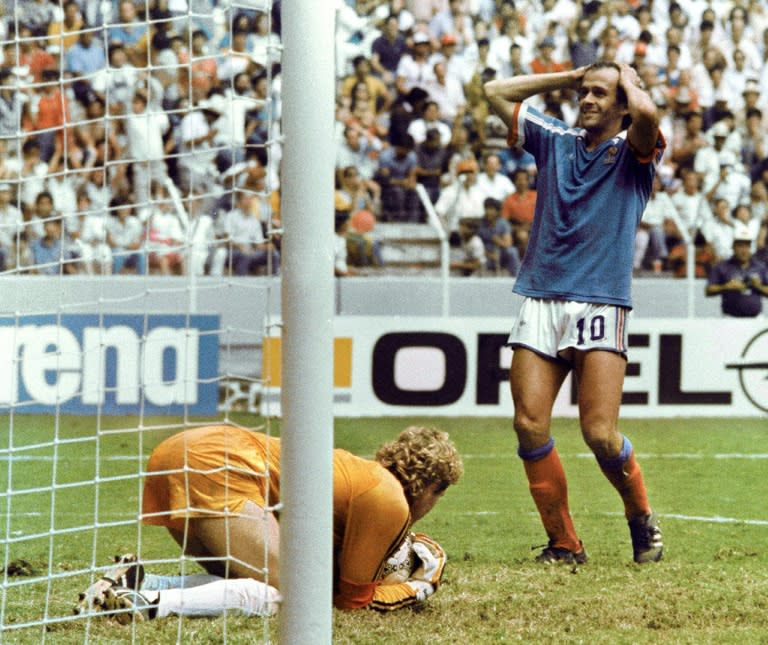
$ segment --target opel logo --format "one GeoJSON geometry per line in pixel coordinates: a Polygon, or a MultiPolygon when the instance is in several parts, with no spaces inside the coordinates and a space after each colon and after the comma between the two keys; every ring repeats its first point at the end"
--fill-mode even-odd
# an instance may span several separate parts
{"type": "Polygon", "coordinates": [[[725,368],[738,370],[740,386],[745,395],[754,406],[763,411],[768,412],[768,328],[758,334],[750,340],[744,349],[739,361],[732,363],[726,364],[725,368]]]}

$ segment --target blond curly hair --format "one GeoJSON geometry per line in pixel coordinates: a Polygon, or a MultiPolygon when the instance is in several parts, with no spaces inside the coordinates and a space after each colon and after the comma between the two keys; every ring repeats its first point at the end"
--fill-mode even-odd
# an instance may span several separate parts
{"type": "Polygon", "coordinates": [[[381,446],[375,455],[375,459],[394,475],[402,484],[409,503],[431,484],[436,483],[444,487],[458,482],[464,471],[462,461],[456,448],[447,433],[431,427],[411,426],[401,432],[395,440],[381,446]]]}

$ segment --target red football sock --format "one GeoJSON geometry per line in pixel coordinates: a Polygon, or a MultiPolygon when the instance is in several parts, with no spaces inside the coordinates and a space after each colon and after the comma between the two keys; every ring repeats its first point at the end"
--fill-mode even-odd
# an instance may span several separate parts
{"type": "Polygon", "coordinates": [[[635,458],[635,454],[633,450],[629,457],[620,469],[607,469],[601,465],[601,469],[607,478],[620,494],[625,507],[625,515],[627,519],[651,513],[650,507],[641,469],[635,458]]]}
{"type": "Polygon", "coordinates": [[[529,483],[529,488],[552,546],[564,548],[574,552],[582,551],[582,547],[575,530],[568,506],[567,483],[564,470],[557,451],[553,448],[545,457],[534,461],[523,460],[525,470],[529,483]]]}

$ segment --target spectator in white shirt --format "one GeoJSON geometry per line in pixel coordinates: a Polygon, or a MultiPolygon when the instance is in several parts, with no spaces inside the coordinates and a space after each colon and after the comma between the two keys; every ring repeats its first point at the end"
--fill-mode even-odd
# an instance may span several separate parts
{"type": "Polygon", "coordinates": [[[258,210],[254,210],[252,202],[254,196],[246,191],[238,191],[235,198],[235,207],[220,219],[219,224],[218,237],[226,241],[226,247],[220,247],[215,250],[211,272],[218,275],[225,265],[229,272],[242,276],[252,274],[261,266],[275,274],[279,272],[280,256],[273,243],[265,238],[263,227],[258,210]]]}
{"type": "Polygon", "coordinates": [[[444,61],[437,61],[433,67],[435,80],[427,84],[426,88],[432,100],[437,103],[442,120],[452,125],[458,117],[463,116],[466,106],[466,97],[461,83],[454,77],[446,75],[446,65],[444,61]]]}
{"type": "Polygon", "coordinates": [[[626,0],[612,0],[610,3],[610,9],[606,13],[599,16],[593,23],[590,33],[590,37],[594,39],[598,39],[608,26],[613,26],[618,30],[618,34],[620,41],[629,40],[637,40],[641,30],[639,23],[630,10],[629,2],[626,0]]]}
{"type": "Polygon", "coordinates": [[[443,222],[444,227],[451,237],[451,242],[454,246],[459,244],[459,221],[465,217],[481,219],[484,213],[484,201],[486,196],[477,183],[478,165],[474,158],[459,162],[456,167],[457,178],[450,184],[443,188],[435,205],[435,210],[443,222]]]}
{"type": "Polygon", "coordinates": [[[430,57],[430,62],[433,66],[436,62],[441,61],[445,63],[445,75],[456,80],[462,86],[466,84],[471,78],[471,67],[464,53],[459,53],[457,50],[458,39],[454,34],[444,34],[440,40],[440,49],[430,57]]]}
{"type": "Polygon", "coordinates": [[[451,262],[450,265],[451,270],[460,272],[462,276],[482,275],[487,263],[487,257],[485,251],[485,246],[477,231],[478,225],[477,220],[470,218],[462,218],[459,222],[458,233],[463,253],[462,257],[451,262]]]}
{"type": "Polygon", "coordinates": [[[757,73],[763,66],[763,61],[749,25],[747,12],[743,6],[734,5],[730,10],[726,26],[727,38],[717,43],[727,58],[732,60],[736,50],[740,50],[746,57],[745,63],[747,69],[757,73]]]}
{"type": "Polygon", "coordinates": [[[166,275],[178,274],[182,275],[186,273],[186,259],[183,246],[186,239],[185,227],[175,210],[167,189],[161,184],[157,182],[152,182],[154,199],[152,211],[147,222],[147,240],[145,246],[148,252],[148,265],[151,271],[166,275]]]}
{"type": "MultiPolygon", "coordinates": [[[[698,173],[690,168],[683,168],[681,171],[682,187],[674,193],[671,198],[676,209],[679,223],[686,228],[686,232],[692,239],[698,230],[705,229],[711,221],[713,216],[709,203],[701,189],[702,182],[698,173]]],[[[684,239],[681,231],[675,236],[680,240],[684,239]]]]}
{"type": "Polygon", "coordinates": [[[347,240],[346,236],[349,229],[349,216],[348,212],[342,211],[337,211],[335,219],[334,252],[334,277],[341,277],[354,275],[355,271],[349,267],[348,258],[347,240]]]}
{"type": "Polygon", "coordinates": [[[511,46],[516,45],[520,46],[520,64],[527,67],[534,56],[534,43],[521,32],[519,16],[515,13],[504,20],[501,34],[490,39],[489,62],[491,67],[499,71],[501,76],[507,76],[506,70],[509,66],[511,46]]]}
{"type": "Polygon", "coordinates": [[[96,95],[107,105],[109,114],[124,113],[136,88],[138,80],[138,70],[129,62],[127,53],[122,43],[112,43],[109,48],[109,66],[99,71],[90,83],[96,95]]]}
{"type": "Polygon", "coordinates": [[[750,200],[751,188],[751,182],[749,176],[741,170],[735,155],[729,150],[723,150],[718,156],[720,171],[717,182],[707,194],[708,199],[715,200],[722,198],[726,200],[731,210],[742,204],[748,204],[750,200]]]}
{"type": "Polygon", "coordinates": [[[441,115],[438,104],[434,101],[430,100],[425,103],[424,107],[423,116],[412,121],[408,127],[407,132],[413,139],[416,144],[420,144],[424,142],[428,130],[435,129],[440,133],[441,146],[448,146],[451,140],[452,133],[450,128],[445,122],[441,120],[441,115]]]}
{"type": "Polygon", "coordinates": [[[464,11],[464,0],[448,0],[448,7],[434,15],[429,24],[429,30],[435,38],[440,39],[445,35],[451,35],[456,38],[459,51],[463,51],[466,47],[474,41],[474,29],[472,17],[468,13],[464,11]]]}
{"type": "Polygon", "coordinates": [[[415,33],[412,40],[413,44],[411,51],[402,56],[397,68],[395,85],[398,93],[405,96],[415,87],[425,88],[427,83],[434,80],[433,62],[430,57],[431,49],[431,43],[429,35],[420,31],[415,33]]]}
{"type": "Polygon", "coordinates": [[[378,154],[382,149],[383,145],[380,139],[356,123],[348,123],[344,129],[343,140],[337,144],[336,153],[336,167],[341,168],[352,166],[357,168],[362,178],[367,182],[371,182],[378,166],[378,154]]]}
{"type": "Polygon", "coordinates": [[[744,108],[744,100],[743,93],[747,83],[750,78],[755,72],[746,68],[746,55],[742,50],[737,48],[732,53],[732,57],[731,61],[724,71],[721,83],[729,98],[728,105],[729,109],[734,113],[739,112],[744,108]]]}
{"type": "Polygon", "coordinates": [[[217,133],[214,124],[220,117],[224,108],[219,100],[211,98],[203,100],[183,117],[180,124],[180,140],[179,177],[182,191],[189,193],[193,192],[198,194],[208,192],[213,189],[217,172],[214,162],[216,153],[212,148],[212,143],[217,133]]]}
{"type": "Polygon", "coordinates": [[[253,19],[253,32],[251,35],[251,49],[253,60],[259,65],[266,68],[275,63],[280,62],[281,54],[281,41],[280,36],[270,29],[270,22],[269,15],[263,11],[258,11],[253,19]]]}
{"type": "Polygon", "coordinates": [[[131,203],[127,200],[116,198],[110,204],[111,217],[108,223],[108,241],[112,250],[114,274],[131,273],[145,274],[147,266],[146,252],[143,247],[145,241],[144,228],[140,220],[134,213],[134,209],[131,203]]]}
{"type": "Polygon", "coordinates": [[[711,140],[711,145],[704,145],[695,152],[693,167],[699,174],[703,180],[703,185],[702,189],[705,194],[709,194],[713,187],[718,183],[720,172],[720,162],[719,155],[726,150],[726,142],[730,132],[730,128],[725,121],[719,121],[713,125],[707,133],[707,138],[711,140]]]}
{"type": "Polygon", "coordinates": [[[11,168],[17,171],[19,176],[24,178],[19,186],[20,200],[23,211],[34,209],[37,197],[44,189],[45,179],[49,171],[48,164],[40,159],[40,146],[35,139],[31,138],[24,142],[22,149],[22,158],[20,164],[7,164],[11,168]]]}
{"type": "Polygon", "coordinates": [[[76,175],[71,171],[64,170],[48,176],[45,184],[47,192],[52,196],[54,207],[63,217],[67,217],[73,214],[77,208],[77,190],[76,175]]]}
{"type": "Polygon", "coordinates": [[[484,197],[491,197],[503,203],[507,196],[516,191],[511,179],[501,172],[502,163],[498,154],[494,152],[485,153],[483,160],[483,172],[478,175],[477,184],[484,193],[484,197]]]}
{"type": "Polygon", "coordinates": [[[108,241],[108,215],[105,209],[95,207],[86,191],[80,190],[77,196],[77,223],[70,217],[66,222],[72,225],[68,231],[73,241],[73,254],[80,259],[80,272],[88,274],[108,275],[112,273],[112,253],[108,241]]]}
{"type": "Polygon", "coordinates": [[[676,209],[669,195],[663,189],[661,180],[658,173],[653,182],[651,195],[642,216],[635,238],[635,252],[633,264],[633,270],[637,272],[645,268],[651,267],[654,273],[660,273],[668,253],[666,242],[665,221],[676,218],[676,209]]]}
{"type": "Polygon", "coordinates": [[[12,192],[9,183],[0,183],[0,272],[15,267],[15,259],[18,236],[22,232],[24,224],[21,211],[11,203],[12,192]]]}
{"type": "Polygon", "coordinates": [[[165,112],[148,110],[148,97],[144,91],[136,91],[133,96],[133,112],[126,120],[127,151],[133,161],[132,167],[133,177],[133,191],[138,205],[145,205],[149,202],[151,181],[165,182],[167,175],[167,167],[165,162],[166,146],[163,140],[170,128],[169,118],[165,112]]]}
{"type": "Polygon", "coordinates": [[[717,198],[715,202],[713,211],[714,215],[713,219],[703,232],[706,239],[712,246],[715,256],[715,262],[727,259],[730,255],[732,250],[734,230],[734,223],[728,203],[724,198],[717,198]]]}
{"type": "Polygon", "coordinates": [[[248,49],[248,42],[249,32],[242,28],[236,28],[233,33],[231,43],[229,49],[221,52],[223,54],[218,60],[217,73],[220,80],[224,82],[231,82],[237,74],[244,72],[249,74],[253,74],[261,68],[253,58],[253,52],[248,49]]]}

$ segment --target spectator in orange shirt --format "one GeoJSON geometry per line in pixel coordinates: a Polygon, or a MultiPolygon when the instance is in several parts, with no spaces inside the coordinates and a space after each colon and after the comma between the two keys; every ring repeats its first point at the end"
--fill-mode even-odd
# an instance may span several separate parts
{"type": "Polygon", "coordinates": [[[42,81],[43,70],[58,69],[58,61],[42,47],[46,43],[46,39],[34,39],[32,32],[28,27],[21,25],[19,31],[17,40],[19,48],[18,65],[23,66],[27,66],[36,84],[42,81]]]}
{"type": "Polygon", "coordinates": [[[197,103],[200,100],[207,97],[210,89],[219,84],[218,69],[215,57],[206,57],[205,47],[208,39],[202,30],[196,30],[192,35],[191,75],[192,81],[193,103],[197,103]]]}
{"type": "Polygon", "coordinates": [[[536,200],[536,191],[530,188],[530,173],[525,167],[518,167],[513,173],[512,179],[516,190],[504,200],[502,210],[502,217],[514,224],[530,224],[533,220],[534,211],[536,200]]]}
{"type": "Polygon", "coordinates": [[[191,37],[191,51],[186,47],[181,47],[177,54],[179,64],[177,78],[179,95],[181,99],[189,99],[190,103],[196,104],[207,97],[211,89],[219,84],[216,57],[206,54],[207,35],[201,30],[194,30],[191,37]]]}
{"type": "Polygon", "coordinates": [[[537,194],[530,186],[531,177],[529,171],[523,167],[519,167],[514,172],[512,177],[515,191],[504,200],[502,207],[502,217],[508,220],[512,226],[513,242],[518,251],[521,261],[524,255],[527,245],[530,227],[533,220],[537,194]]]}
{"type": "Polygon", "coordinates": [[[64,124],[71,122],[69,102],[59,82],[59,71],[52,69],[44,70],[42,77],[44,84],[39,87],[40,96],[37,113],[33,116],[28,128],[36,131],[36,138],[40,146],[40,159],[49,164],[49,172],[55,172],[61,161],[64,150],[64,137],[70,135],[64,124]]]}
{"type": "Polygon", "coordinates": [[[550,36],[545,36],[539,45],[539,54],[531,60],[530,65],[531,71],[536,74],[565,71],[566,66],[561,63],[554,60],[553,56],[556,45],[554,38],[550,36]]]}

